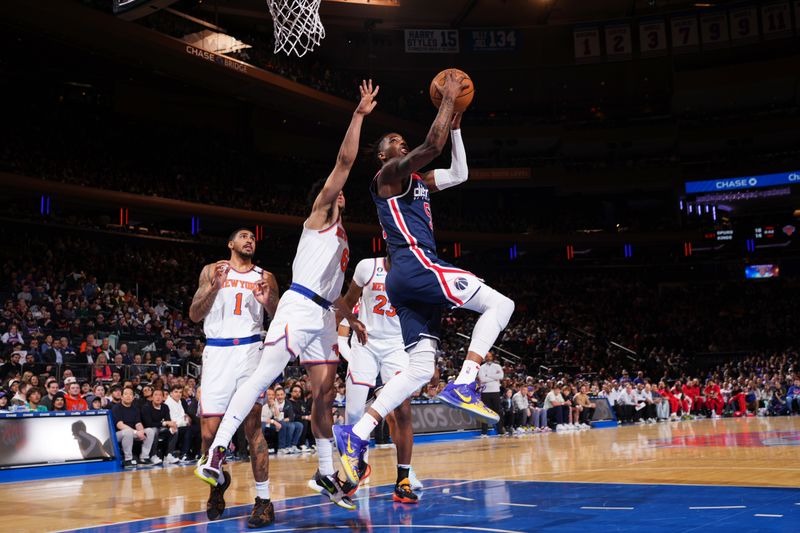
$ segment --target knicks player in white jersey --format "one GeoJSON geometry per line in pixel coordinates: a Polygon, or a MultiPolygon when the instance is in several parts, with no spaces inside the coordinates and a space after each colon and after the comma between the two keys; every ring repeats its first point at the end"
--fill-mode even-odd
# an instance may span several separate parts
{"type": "MultiPolygon", "coordinates": [[[[384,386],[395,375],[407,368],[410,359],[405,349],[399,318],[386,293],[385,283],[390,264],[388,257],[363,259],[358,263],[344,300],[346,305],[353,307],[358,305],[359,319],[364,324],[369,335],[369,342],[366,346],[356,343],[348,344],[349,327],[343,324],[339,328],[339,351],[348,359],[348,370],[346,380],[346,424],[355,423],[364,415],[369,389],[375,387],[378,374],[384,386]]],[[[423,488],[413,474],[410,466],[413,444],[413,434],[410,398],[408,398],[386,417],[397,452],[397,478],[392,501],[403,503],[418,503],[418,497],[413,491],[423,488]]],[[[347,482],[346,486],[350,494],[354,493],[358,486],[347,482]]],[[[368,465],[361,478],[367,478],[369,470],[368,465]]]]}
{"type": "MultiPolygon", "coordinates": [[[[188,314],[194,322],[204,321],[204,331],[206,338],[201,376],[202,394],[200,401],[202,453],[206,455],[233,394],[256,369],[260,360],[261,337],[265,310],[270,317],[274,316],[278,303],[278,287],[274,276],[251,263],[257,246],[254,233],[247,229],[238,229],[230,235],[228,243],[232,255],[229,260],[206,265],[200,274],[199,285],[188,314]]],[[[261,527],[270,523],[274,514],[269,498],[268,479],[268,447],[261,430],[261,402],[255,401],[250,403],[245,422],[245,430],[249,444],[253,474],[256,482],[256,501],[247,527],[261,527]]],[[[230,483],[230,474],[224,471],[224,482],[212,488],[207,504],[207,515],[211,521],[220,517],[225,508],[224,494],[230,483]]]]}
{"type": "Polygon", "coordinates": [[[338,351],[336,326],[341,318],[347,318],[361,344],[366,342],[366,330],[348,307],[341,305],[341,291],[349,258],[347,237],[340,218],[346,202],[342,191],[358,152],[360,132],[364,117],[372,111],[377,103],[374,99],[379,90],[370,81],[360,84],[361,99],[354,113],[340,149],[334,169],[327,178],[319,183],[320,190],[315,196],[309,217],[305,220],[292,269],[293,273],[292,283],[288,291],[284,293],[267,333],[259,366],[249,379],[238,388],[229,405],[206,460],[197,466],[203,479],[213,485],[224,482],[222,467],[226,446],[258,397],[282,372],[291,359],[298,358],[305,365],[312,383],[312,401],[311,426],[316,441],[320,469],[308,484],[342,508],[355,509],[354,504],[342,490],[341,483],[333,466],[332,422],[331,409],[335,395],[334,382],[338,360],[338,351]]]}

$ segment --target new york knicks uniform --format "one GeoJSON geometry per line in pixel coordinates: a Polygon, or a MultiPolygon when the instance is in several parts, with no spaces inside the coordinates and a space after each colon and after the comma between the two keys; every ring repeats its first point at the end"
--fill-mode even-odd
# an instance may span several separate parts
{"type": "Polygon", "coordinates": [[[370,188],[388,248],[391,264],[386,283],[387,295],[397,311],[401,326],[405,347],[409,348],[417,343],[421,336],[439,340],[441,306],[459,307],[469,301],[481,287],[482,281],[470,272],[455,267],[437,257],[428,187],[417,173],[413,173],[404,192],[394,197],[382,198],[377,194],[377,175],[373,180],[370,188]]]}
{"type": "Polygon", "coordinates": [[[353,281],[362,288],[362,294],[358,304],[359,319],[364,325],[370,338],[365,346],[353,340],[347,376],[354,384],[375,387],[376,376],[380,373],[384,385],[393,376],[408,366],[408,355],[405,351],[400,323],[395,309],[390,302],[386,290],[387,271],[384,258],[368,258],[359,262],[355,269],[353,281]]]}
{"type": "Polygon", "coordinates": [[[261,335],[263,328],[264,311],[262,306],[256,299],[253,291],[257,284],[265,275],[265,270],[255,266],[250,270],[243,273],[229,268],[227,275],[213,302],[211,309],[204,320],[204,330],[207,340],[203,354],[201,410],[203,416],[223,416],[229,402],[239,385],[251,375],[257,367],[260,359],[261,335]]]}
{"type": "Polygon", "coordinates": [[[308,229],[304,225],[292,268],[293,275],[291,287],[282,296],[266,336],[265,345],[284,343],[287,350],[303,364],[338,364],[337,331],[332,303],[340,296],[349,259],[347,236],[339,218],[333,225],[321,230],[308,229]]]}

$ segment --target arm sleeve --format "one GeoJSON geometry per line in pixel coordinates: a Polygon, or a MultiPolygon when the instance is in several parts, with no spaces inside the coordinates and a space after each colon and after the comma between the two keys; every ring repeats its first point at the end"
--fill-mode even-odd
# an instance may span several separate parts
{"type": "Polygon", "coordinates": [[[368,258],[360,261],[356,266],[353,277],[353,281],[360,287],[364,287],[372,278],[377,267],[377,260],[374,258],[368,258]]]}
{"type": "Polygon", "coordinates": [[[462,183],[466,181],[468,177],[468,168],[466,155],[460,129],[456,130],[451,130],[451,167],[448,169],[438,169],[434,170],[434,179],[437,189],[442,190],[462,183]]]}

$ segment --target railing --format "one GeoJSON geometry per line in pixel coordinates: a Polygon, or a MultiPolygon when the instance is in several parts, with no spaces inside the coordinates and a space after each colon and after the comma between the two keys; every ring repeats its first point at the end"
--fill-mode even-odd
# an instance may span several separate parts
{"type": "MultiPolygon", "coordinates": [[[[158,371],[158,365],[152,364],[138,364],[120,365],[124,371],[120,374],[120,383],[129,380],[135,376],[142,376],[153,370],[158,377],[167,373],[178,376],[198,377],[200,365],[188,361],[188,364],[170,363],[164,363],[162,373],[158,371]]],[[[111,383],[112,377],[97,377],[94,372],[98,365],[85,363],[63,363],[59,364],[39,363],[36,365],[42,369],[37,374],[47,374],[57,378],[61,383],[65,369],[72,371],[72,375],[80,381],[111,383]]],[[[117,365],[108,365],[112,375],[117,365]]]]}

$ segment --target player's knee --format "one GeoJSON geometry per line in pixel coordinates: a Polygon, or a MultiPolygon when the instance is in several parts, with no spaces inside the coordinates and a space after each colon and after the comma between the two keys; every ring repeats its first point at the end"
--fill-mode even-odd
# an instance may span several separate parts
{"type": "Polygon", "coordinates": [[[498,323],[503,330],[506,327],[514,311],[515,307],[514,301],[498,292],[497,295],[498,296],[496,306],[496,315],[498,323]]]}

